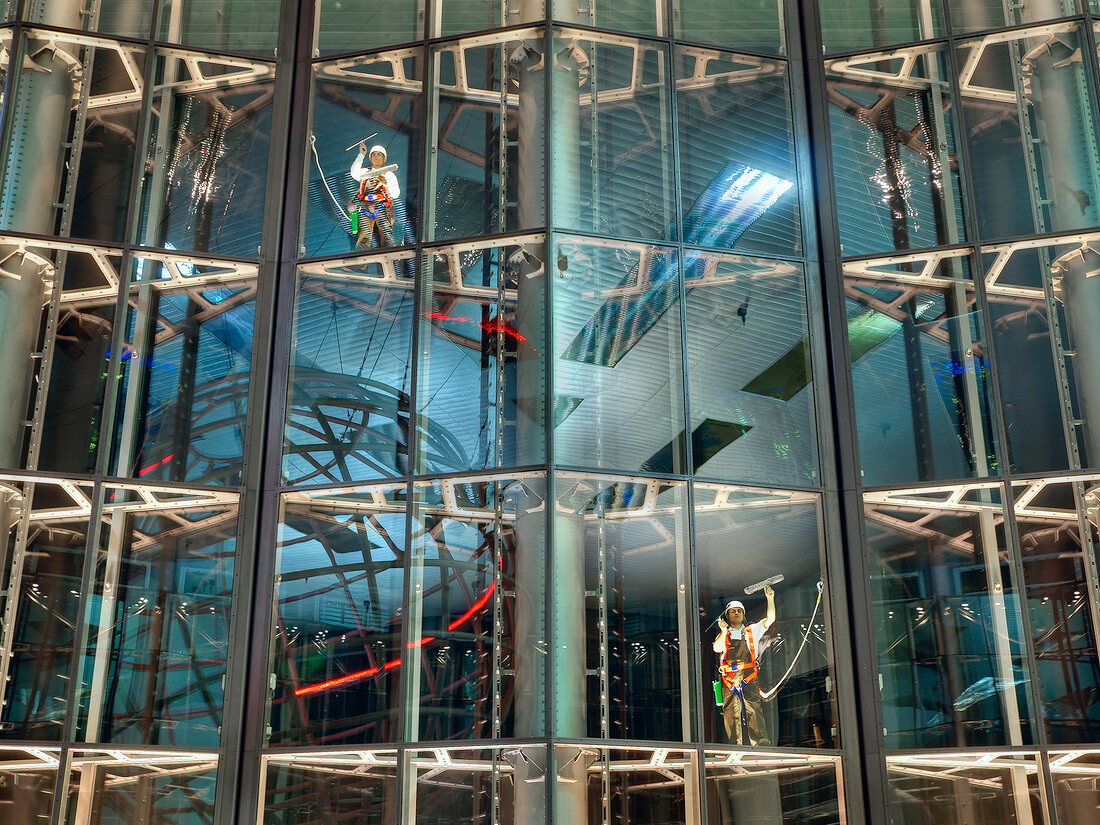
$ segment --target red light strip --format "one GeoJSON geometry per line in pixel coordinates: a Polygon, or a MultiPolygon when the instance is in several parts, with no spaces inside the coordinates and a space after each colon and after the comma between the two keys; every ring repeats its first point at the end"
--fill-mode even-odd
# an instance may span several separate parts
{"type": "MultiPolygon", "coordinates": [[[[403,661],[399,658],[390,661],[383,666],[377,666],[320,683],[300,688],[295,691],[294,696],[302,696],[317,693],[374,676],[383,671],[391,670],[401,665],[403,661]]],[[[496,582],[494,581],[489,586],[484,594],[461,616],[449,623],[447,631],[453,631],[463,624],[476,613],[485,607],[495,590],[496,582]]],[[[407,649],[414,649],[436,640],[436,637],[428,636],[407,643],[407,649]]]]}

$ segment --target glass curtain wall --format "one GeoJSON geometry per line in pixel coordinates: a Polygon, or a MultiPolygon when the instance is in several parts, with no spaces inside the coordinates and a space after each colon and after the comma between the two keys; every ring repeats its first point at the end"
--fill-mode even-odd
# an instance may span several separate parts
{"type": "Polygon", "coordinates": [[[1095,797],[1074,771],[1095,761],[1098,669],[1096,531],[1092,395],[1097,382],[1091,317],[1098,305],[1087,277],[1097,219],[1096,26],[1074,3],[899,3],[855,11],[856,3],[821,2],[829,134],[842,265],[846,316],[866,535],[888,783],[886,804],[894,822],[1076,822],[1095,797]]]}
{"type": "Polygon", "coordinates": [[[385,4],[324,0],[10,0],[0,11],[0,599],[0,821],[31,823],[534,825],[810,823],[1074,823],[1096,808],[1100,749],[1100,477],[1098,473],[1100,181],[1098,13],[1068,0],[1005,5],[966,0],[717,1],[401,0],[385,4]]]}

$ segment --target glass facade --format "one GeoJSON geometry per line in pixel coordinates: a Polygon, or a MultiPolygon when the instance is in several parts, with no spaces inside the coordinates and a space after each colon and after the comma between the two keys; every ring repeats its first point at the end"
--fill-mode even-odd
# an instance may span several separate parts
{"type": "Polygon", "coordinates": [[[1075,825],[1095,820],[1100,776],[1100,5],[972,0],[584,0],[391,0],[0,0],[0,822],[16,825],[242,825],[373,824],[798,825],[1075,825]]]}

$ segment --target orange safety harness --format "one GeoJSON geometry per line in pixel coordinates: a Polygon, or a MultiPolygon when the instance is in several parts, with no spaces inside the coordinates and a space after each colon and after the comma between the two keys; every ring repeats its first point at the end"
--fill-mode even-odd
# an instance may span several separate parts
{"type": "Polygon", "coordinates": [[[730,663],[724,660],[729,651],[729,631],[726,631],[726,650],[723,654],[723,659],[719,666],[719,675],[724,685],[731,690],[735,688],[734,674],[742,670],[748,671],[741,684],[754,680],[758,675],[755,644],[750,626],[744,626],[745,638],[750,652],[751,660],[747,663],[730,663]]]}

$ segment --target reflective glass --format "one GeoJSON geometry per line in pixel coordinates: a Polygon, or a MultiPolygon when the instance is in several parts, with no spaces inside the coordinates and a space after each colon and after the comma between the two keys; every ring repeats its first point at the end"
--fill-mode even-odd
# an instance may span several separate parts
{"type": "Polygon", "coordinates": [[[1095,779],[1100,772],[1100,751],[1086,751],[1076,750],[1068,752],[1050,752],[1050,763],[1054,792],[1054,800],[1059,822],[1087,822],[1100,803],[1100,790],[1095,779]]]}
{"type": "Polygon", "coordinates": [[[19,483],[10,477],[0,480],[0,568],[3,572],[2,603],[5,620],[3,644],[4,655],[0,663],[0,695],[3,699],[0,715],[0,738],[26,740],[58,740],[67,737],[64,727],[75,656],[76,637],[92,485],[62,485],[54,483],[19,483]],[[26,531],[19,526],[20,510],[31,510],[26,531]]]}
{"type": "Polygon", "coordinates": [[[777,754],[716,751],[705,751],[705,769],[707,809],[706,825],[738,825],[757,822],[836,823],[845,821],[840,812],[839,761],[820,757],[782,756],[777,754]]]}
{"type": "MultiPolygon", "coordinates": [[[[159,39],[215,50],[273,55],[278,44],[281,0],[160,0],[159,15],[159,39]]],[[[288,24],[293,25],[295,21],[293,15],[287,15],[288,24]]]]}
{"type": "Polygon", "coordinates": [[[14,80],[13,104],[6,113],[3,175],[0,179],[0,225],[9,230],[41,234],[70,235],[104,241],[124,240],[146,56],[142,47],[89,38],[66,39],[56,34],[31,30],[24,35],[19,48],[23,58],[14,80]]]}
{"type": "Polygon", "coordinates": [[[309,140],[308,173],[301,255],[306,256],[344,253],[416,242],[421,217],[419,172],[422,165],[423,100],[422,96],[423,50],[416,48],[317,64],[313,75],[312,129],[309,140]],[[389,173],[367,175],[369,168],[390,169],[389,173]]]}
{"type": "MultiPolygon", "coordinates": [[[[462,823],[498,822],[502,825],[521,825],[546,822],[546,777],[555,775],[548,769],[546,746],[528,745],[495,749],[414,751],[409,754],[407,769],[414,781],[409,783],[411,792],[405,801],[411,813],[408,821],[417,825],[458,825],[462,823]]],[[[568,819],[573,822],[585,822],[585,819],[568,819]]]]}
{"type": "Polygon", "coordinates": [[[683,390],[679,302],[680,259],[674,249],[629,242],[558,236],[554,253],[553,314],[555,321],[553,410],[555,460],[564,464],[616,470],[679,473],[685,472],[683,390]]]}
{"type": "Polygon", "coordinates": [[[745,746],[819,748],[836,747],[835,697],[830,695],[831,647],[826,629],[828,608],[821,585],[822,533],[819,498],[816,494],[762,490],[696,482],[694,486],[695,551],[700,604],[699,634],[703,671],[699,694],[703,702],[704,740],[745,746]],[[774,589],[771,598],[760,584],[766,582],[774,589]],[[720,621],[733,630],[723,631],[720,621]]]}
{"type": "Polygon", "coordinates": [[[283,450],[283,478],[289,483],[336,483],[398,476],[409,470],[411,387],[411,337],[414,324],[412,282],[415,252],[394,252],[384,256],[310,264],[299,269],[291,347],[290,384],[283,450]]]}
{"type": "Polygon", "coordinates": [[[1032,743],[1034,714],[1030,702],[1030,677],[1022,646],[1019,587],[1007,558],[1000,486],[956,486],[864,493],[866,528],[869,542],[886,745],[889,750],[946,747],[992,747],[1032,743]]]}
{"type": "MultiPolygon", "coordinates": [[[[86,7],[78,2],[57,2],[53,0],[26,0],[23,5],[22,19],[29,22],[73,29],[84,29],[105,34],[139,38],[148,37],[154,0],[104,0],[86,7]]],[[[232,5],[235,0],[197,0],[205,6],[209,14],[214,3],[232,5]]],[[[17,0],[6,0],[10,13],[13,17],[17,0]]]]}
{"type": "Polygon", "coordinates": [[[848,332],[863,480],[868,485],[985,476],[997,472],[998,464],[988,382],[988,357],[983,345],[984,327],[970,272],[971,261],[965,249],[943,252],[847,262],[844,266],[848,332]]]}
{"type": "Polygon", "coordinates": [[[966,240],[959,170],[948,80],[952,74],[943,47],[930,45],[826,61],[830,110],[831,147],[841,245],[845,257],[954,243],[966,240]]]}
{"type": "Polygon", "coordinates": [[[893,821],[907,825],[1001,825],[1005,823],[1045,823],[1042,781],[1033,754],[995,753],[934,753],[887,758],[889,806],[893,821]]]}
{"type": "Polygon", "coordinates": [[[545,142],[543,117],[545,113],[544,38],[539,30],[523,30],[441,45],[433,49],[429,101],[429,158],[426,187],[429,200],[423,222],[428,239],[443,240],[543,227],[546,221],[544,188],[545,142]]]}
{"type": "Polygon", "coordinates": [[[663,0],[592,0],[586,3],[575,0],[550,0],[552,12],[550,16],[555,20],[573,22],[588,26],[646,35],[666,35],[667,21],[667,3],[663,0]]]}
{"type": "Polygon", "coordinates": [[[113,750],[76,752],[71,765],[65,825],[81,825],[93,819],[99,825],[131,825],[136,822],[179,825],[199,825],[213,820],[215,787],[217,772],[217,754],[146,751],[129,752],[113,750]]]}
{"type": "Polygon", "coordinates": [[[1093,588],[1094,576],[1090,576],[1100,536],[1088,516],[1100,502],[1100,479],[1095,476],[1082,478],[1080,483],[1043,479],[1013,483],[1015,518],[1019,538],[1036,671],[1048,741],[1054,744],[1100,742],[1100,717],[1095,713],[1100,690],[1100,658],[1097,651],[1097,594],[1093,588]]]}
{"type": "Polygon", "coordinates": [[[818,485],[818,462],[805,275],[801,264],[686,250],[685,263],[687,355],[694,473],[703,477],[768,484],[810,486],[818,485]]]}
{"type": "Polygon", "coordinates": [[[1000,0],[946,0],[950,11],[953,30],[957,33],[997,28],[1034,22],[1077,14],[1077,4],[1072,0],[1021,0],[1017,2],[1005,3],[1000,0]]]}
{"type": "Polygon", "coordinates": [[[944,34],[943,14],[939,0],[819,0],[819,9],[823,42],[826,53],[879,47],[936,37],[944,34]]]}
{"type": "Polygon", "coordinates": [[[962,42],[958,47],[960,100],[974,186],[971,199],[980,238],[992,238],[1088,228],[1100,223],[1100,158],[1093,115],[1094,95],[1084,62],[1078,59],[1084,44],[1078,23],[1062,23],[1024,31],[1004,32],[962,42]]]}
{"type": "Polygon", "coordinates": [[[793,126],[785,61],[697,48],[677,47],[674,60],[677,93],[682,225],[684,243],[708,247],[758,250],[766,254],[797,255],[801,250],[800,213],[797,197],[793,126]]]}
{"type": "Polygon", "coordinates": [[[267,788],[263,801],[263,821],[271,825],[298,825],[305,822],[350,821],[362,825],[389,825],[397,820],[396,807],[398,803],[397,764],[397,751],[363,751],[355,753],[330,752],[313,757],[269,757],[266,761],[267,788]]]}
{"type": "Polygon", "coordinates": [[[620,36],[561,30],[555,32],[553,61],[552,190],[554,225],[569,230],[666,240],[676,239],[674,203],[675,186],[671,140],[671,109],[667,46],[620,36]]]}
{"type": "Polygon", "coordinates": [[[994,339],[997,374],[1013,472],[1031,473],[1094,465],[1100,455],[1100,328],[1097,317],[1100,282],[1091,275],[1100,261],[1100,236],[1094,233],[1057,240],[1020,241],[981,248],[994,339]]]}
{"type": "Polygon", "coordinates": [[[46,825],[50,820],[57,778],[57,764],[61,751],[39,749],[23,750],[12,747],[0,747],[0,806],[0,813],[14,825],[46,825]]]}
{"type": "Polygon", "coordinates": [[[115,249],[77,248],[66,251],[14,238],[0,238],[4,261],[0,266],[0,325],[6,347],[23,357],[6,356],[0,367],[1,384],[13,389],[0,410],[0,466],[33,468],[74,473],[93,473],[98,455],[102,409],[107,384],[117,299],[121,254],[115,249]]]}
{"type": "Polygon", "coordinates": [[[268,706],[269,743],[273,745],[340,744],[378,743],[396,740],[400,708],[401,642],[406,541],[405,484],[399,483],[353,491],[334,490],[287,494],[283,500],[277,552],[274,626],[272,630],[272,681],[268,706]]]}
{"type": "Polygon", "coordinates": [[[231,599],[237,525],[237,496],[229,493],[210,494],[177,487],[159,489],[106,487],[87,622],[87,638],[79,708],[82,736],[86,741],[191,747],[217,747],[223,721],[223,685],[229,653],[231,599]]]}
{"type": "Polygon", "coordinates": [[[469,477],[416,486],[411,541],[412,559],[408,646],[420,667],[409,672],[408,740],[476,739],[542,735],[543,731],[545,632],[544,625],[545,477],[533,474],[519,478],[469,477]]]}
{"type": "Polygon", "coordinates": [[[151,116],[143,139],[144,169],[137,206],[139,213],[134,233],[139,244],[176,250],[254,258],[258,256],[267,187],[268,150],[274,65],[237,58],[163,51],[158,54],[151,116]]]}
{"type": "Polygon", "coordinates": [[[711,43],[726,47],[747,49],[772,54],[780,54],[786,51],[786,28],[785,5],[782,0],[761,0],[757,2],[732,4],[723,0],[679,0],[673,7],[674,36],[679,40],[711,43]]]}
{"type": "Polygon", "coordinates": [[[519,2],[485,2],[481,0],[435,0],[430,4],[431,14],[430,35],[435,36],[444,36],[504,27],[520,24],[540,22],[546,18],[545,0],[523,0],[519,2]]]}
{"type": "Polygon", "coordinates": [[[545,291],[547,279],[546,248],[544,236],[520,237],[496,246],[483,242],[426,250],[422,267],[418,374],[417,429],[420,439],[417,464],[419,472],[441,472],[536,464],[545,461],[545,393],[546,349],[545,291]]]}
{"type": "Polygon", "coordinates": [[[426,0],[391,0],[367,3],[344,0],[317,0],[319,15],[314,37],[314,56],[363,50],[404,43],[422,38],[426,0]]]}
{"type": "Polygon", "coordinates": [[[554,749],[556,780],[551,790],[554,798],[554,821],[563,816],[568,822],[586,822],[590,825],[614,825],[625,821],[635,825],[664,825],[668,823],[698,822],[699,818],[698,779],[698,760],[695,752],[649,748],[605,748],[559,744],[554,749]]]}
{"type": "Polygon", "coordinates": [[[113,466],[117,475],[158,480],[234,485],[240,481],[253,337],[256,266],[189,256],[148,254],[133,260],[129,289],[130,298],[118,357],[118,399],[115,409],[113,466]]]}
{"type": "Polygon", "coordinates": [[[692,702],[688,616],[690,597],[685,485],[651,480],[559,474],[556,478],[556,508],[551,578],[555,587],[550,600],[555,616],[555,729],[560,735],[678,741],[692,739],[692,702]]]}

